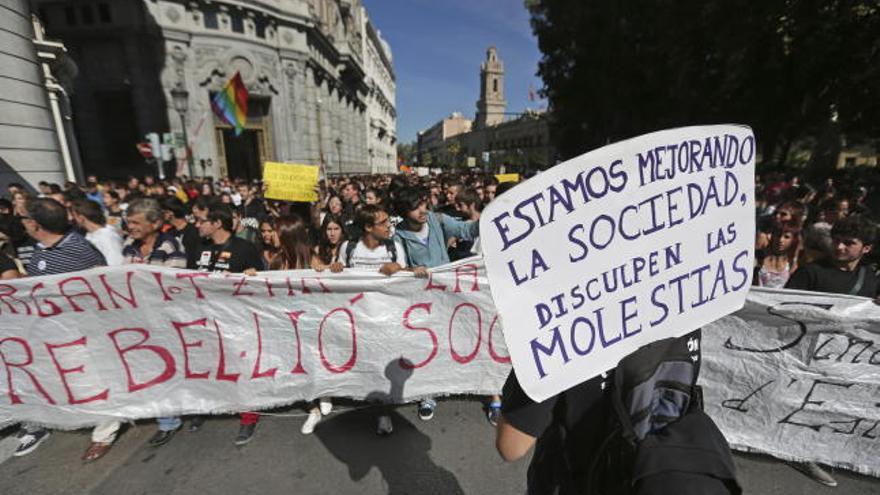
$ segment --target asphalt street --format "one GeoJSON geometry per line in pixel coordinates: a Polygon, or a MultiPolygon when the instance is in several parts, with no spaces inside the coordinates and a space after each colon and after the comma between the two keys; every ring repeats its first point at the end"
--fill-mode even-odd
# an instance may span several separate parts
{"type": "MultiPolygon", "coordinates": [[[[239,448],[232,444],[238,428],[237,418],[228,416],[210,419],[198,433],[185,432],[186,426],[166,445],[155,449],[146,444],[156,427],[150,420],[128,425],[108,455],[95,463],[83,464],[79,457],[90,443],[87,431],[55,432],[36,452],[24,457],[8,457],[17,442],[10,435],[0,441],[0,493],[5,495],[66,494],[302,494],[366,495],[373,494],[524,494],[527,459],[509,465],[501,461],[494,449],[494,431],[484,417],[480,401],[458,399],[441,401],[433,421],[420,422],[413,406],[399,407],[393,415],[395,433],[387,438],[375,435],[375,411],[355,408],[353,403],[340,406],[320,423],[313,434],[305,437],[298,431],[306,416],[301,408],[286,408],[262,419],[252,443],[239,448]]],[[[880,494],[880,480],[837,470],[833,472],[840,485],[831,489],[815,483],[786,464],[765,456],[736,454],[739,476],[746,493],[769,494],[880,494]]]]}

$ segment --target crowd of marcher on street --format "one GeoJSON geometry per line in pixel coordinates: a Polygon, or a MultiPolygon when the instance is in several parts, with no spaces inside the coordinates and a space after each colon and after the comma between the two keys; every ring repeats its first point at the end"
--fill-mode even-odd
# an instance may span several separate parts
{"type": "MultiPolygon", "coordinates": [[[[483,207],[516,183],[499,183],[494,175],[471,170],[420,176],[410,174],[328,177],[318,182],[316,203],[293,203],[265,199],[263,183],[230,178],[157,180],[152,177],[104,180],[90,175],[84,185],[39,183],[39,191],[32,191],[20,184],[9,184],[8,198],[0,198],[0,275],[3,279],[64,273],[105,265],[140,263],[211,272],[251,273],[268,270],[373,270],[389,276],[403,269],[424,278],[431,268],[481,253],[477,227],[483,207]]],[[[774,172],[760,174],[756,181],[755,286],[859,295],[874,298],[878,297],[877,259],[873,249],[877,231],[874,214],[880,212],[875,193],[876,171],[830,177],[818,184],[808,184],[797,174],[774,172]]],[[[107,454],[121,429],[118,421],[96,426],[82,460],[90,462],[107,454]]],[[[16,455],[29,454],[49,436],[49,429],[24,423],[19,433],[20,443],[16,455]]],[[[167,443],[183,426],[183,417],[161,417],[149,444],[157,446],[167,443]]],[[[300,430],[307,435],[334,407],[329,396],[306,406],[309,412],[300,430]]],[[[247,444],[254,436],[260,414],[242,411],[235,445],[247,444]]],[[[500,394],[487,401],[487,419],[496,426],[503,410],[500,394]]],[[[819,466],[808,462],[802,467],[817,480],[833,487],[835,480],[819,466]]],[[[417,416],[430,421],[438,404],[432,397],[418,401],[417,416]]],[[[377,434],[388,435],[394,430],[386,408],[377,415],[377,434]]],[[[187,417],[189,431],[197,431],[205,421],[204,416],[187,417]]]]}
{"type": "MultiPolygon", "coordinates": [[[[430,268],[479,254],[478,221],[482,207],[512,183],[499,185],[494,176],[476,173],[437,176],[385,175],[329,177],[320,181],[314,204],[266,200],[262,182],[228,179],[158,180],[150,176],[117,181],[88,176],[85,185],[39,183],[39,191],[29,191],[23,184],[9,184],[7,198],[0,198],[0,275],[3,279],[68,273],[100,266],[139,263],[207,272],[252,274],[269,270],[369,270],[389,276],[404,269],[425,278],[430,268]]],[[[82,459],[89,463],[108,453],[120,430],[121,422],[109,421],[95,427],[82,459]]],[[[17,456],[31,453],[51,434],[48,429],[25,422],[19,430],[17,456]]],[[[159,417],[157,430],[148,443],[154,446],[166,444],[184,426],[182,417],[159,417]]],[[[321,398],[310,405],[301,432],[308,435],[333,407],[331,398],[321,398]]],[[[235,445],[244,445],[254,437],[260,414],[243,410],[235,445]]],[[[379,407],[376,432],[381,436],[393,433],[393,425],[387,409],[379,407]]],[[[420,420],[431,420],[438,401],[429,396],[419,401],[417,411],[420,420]]],[[[486,405],[487,420],[495,426],[501,411],[501,398],[496,394],[486,405]]],[[[189,432],[199,431],[206,418],[202,416],[187,417],[189,432]]]]}
{"type": "MultiPolygon", "coordinates": [[[[805,183],[797,174],[767,174],[757,183],[755,261],[753,285],[772,288],[785,288],[830,293],[857,295],[878,299],[878,259],[873,249],[877,235],[876,213],[877,209],[874,182],[865,177],[852,177],[828,178],[818,187],[805,183]]],[[[837,482],[824,468],[811,461],[794,465],[817,481],[828,486],[836,486],[837,482]]]]}

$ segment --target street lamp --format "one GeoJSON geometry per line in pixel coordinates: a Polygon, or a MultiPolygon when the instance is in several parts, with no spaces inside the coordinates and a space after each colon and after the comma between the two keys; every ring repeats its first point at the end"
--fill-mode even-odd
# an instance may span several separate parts
{"type": "Polygon", "coordinates": [[[194,179],[194,163],[191,151],[189,146],[186,122],[186,114],[188,107],[188,92],[179,85],[178,85],[170,91],[172,98],[173,106],[179,115],[183,132],[184,145],[187,156],[188,169],[190,179],[194,179]]]}
{"type": "Polygon", "coordinates": [[[336,147],[337,147],[338,168],[338,172],[341,176],[342,172],[341,151],[342,139],[341,137],[337,137],[335,140],[336,147]]]}

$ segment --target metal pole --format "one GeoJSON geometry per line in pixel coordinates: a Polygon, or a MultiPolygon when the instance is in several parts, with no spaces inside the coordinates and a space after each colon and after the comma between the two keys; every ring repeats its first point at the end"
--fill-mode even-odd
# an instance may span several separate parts
{"type": "Polygon", "coordinates": [[[179,112],[182,127],[184,143],[184,148],[187,155],[187,160],[189,176],[189,179],[194,179],[194,162],[190,147],[189,146],[188,136],[185,116],[183,112],[179,112]]]}
{"type": "Polygon", "coordinates": [[[341,138],[337,138],[335,142],[336,143],[337,151],[338,174],[342,175],[341,146],[342,140],[341,138]]]}
{"type": "Polygon", "coordinates": [[[321,166],[325,166],[325,158],[323,146],[322,126],[321,117],[321,106],[322,102],[321,98],[317,98],[316,103],[316,113],[317,133],[319,153],[319,159],[321,166]]]}

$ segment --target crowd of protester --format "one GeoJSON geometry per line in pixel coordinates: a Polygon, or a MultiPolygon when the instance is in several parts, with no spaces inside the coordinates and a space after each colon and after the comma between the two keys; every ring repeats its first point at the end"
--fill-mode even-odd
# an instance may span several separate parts
{"type": "MultiPolygon", "coordinates": [[[[262,183],[228,179],[158,181],[151,177],[114,181],[89,177],[85,185],[39,183],[39,193],[31,194],[21,184],[9,184],[9,197],[0,199],[0,277],[7,278],[61,273],[105,265],[144,263],[214,272],[252,273],[265,270],[372,270],[389,276],[403,269],[423,278],[432,267],[479,254],[478,221],[483,207],[515,183],[499,183],[493,175],[471,172],[422,176],[406,175],[335,176],[319,181],[317,201],[311,204],[266,200],[262,183]]],[[[875,214],[880,213],[870,177],[836,177],[811,186],[795,174],[769,173],[758,176],[755,186],[756,222],[754,285],[878,297],[878,259],[872,250],[877,233],[875,214]]],[[[83,460],[90,461],[104,456],[116,438],[118,421],[97,426],[83,460]]],[[[17,456],[31,452],[49,435],[48,430],[23,424],[17,456]]],[[[157,446],[168,442],[183,425],[182,417],[157,418],[158,428],[150,443],[157,446]]],[[[308,435],[333,406],[331,396],[313,402],[301,431],[308,435]]],[[[252,440],[260,414],[242,411],[236,445],[252,440]]],[[[817,480],[832,486],[835,480],[819,466],[805,462],[804,469],[817,480]]],[[[430,420],[438,403],[432,398],[424,398],[417,407],[420,419],[430,420]]],[[[394,430],[387,409],[381,409],[377,419],[377,434],[389,434],[394,430]]],[[[501,414],[501,396],[490,399],[486,416],[494,426],[501,414]]],[[[188,429],[196,432],[204,422],[204,417],[191,417],[188,429]]]]}
{"type": "Polygon", "coordinates": [[[877,199],[868,192],[872,182],[859,178],[826,179],[819,188],[804,182],[797,175],[767,174],[756,182],[756,227],[754,285],[773,288],[784,288],[839,293],[850,293],[870,297],[877,296],[876,274],[880,266],[879,260],[873,250],[877,229],[876,222],[877,206],[871,202],[877,199]],[[860,278],[861,282],[856,286],[855,281],[860,278]]]}
{"type": "MultiPolygon", "coordinates": [[[[756,182],[756,233],[753,285],[772,288],[783,288],[863,296],[878,299],[878,259],[873,250],[877,235],[877,196],[869,193],[875,181],[862,177],[827,178],[818,188],[804,182],[797,175],[769,174],[756,182]]],[[[831,487],[838,483],[824,468],[812,462],[794,464],[816,481],[831,487]]]]}
{"type": "MultiPolygon", "coordinates": [[[[430,268],[479,254],[478,221],[481,208],[513,183],[499,185],[494,176],[475,173],[438,176],[388,175],[330,177],[319,182],[315,203],[294,203],[264,199],[262,183],[227,179],[157,181],[152,177],[100,181],[91,175],[84,185],[39,183],[39,191],[31,194],[21,183],[8,185],[9,198],[0,198],[0,275],[3,279],[64,273],[101,266],[143,263],[173,268],[249,274],[267,270],[371,270],[389,276],[403,269],[425,278],[430,268]]],[[[81,458],[88,462],[103,457],[110,449],[122,425],[115,421],[98,425],[92,430],[91,443],[81,458]]],[[[25,423],[20,430],[17,456],[31,453],[51,434],[48,429],[25,423]]],[[[157,430],[148,443],[154,446],[166,444],[183,426],[183,417],[159,417],[157,430]]],[[[315,400],[300,431],[311,434],[321,418],[332,411],[332,397],[315,400]]],[[[260,414],[242,411],[236,445],[246,444],[253,438],[260,414]]],[[[418,403],[418,416],[423,420],[431,420],[438,402],[428,396],[418,403]]],[[[384,436],[393,432],[389,411],[383,407],[377,417],[377,433],[384,436]]],[[[488,421],[496,426],[501,410],[501,397],[493,396],[486,407],[488,421]]],[[[197,431],[206,419],[201,416],[189,417],[188,431],[197,431]]]]}

